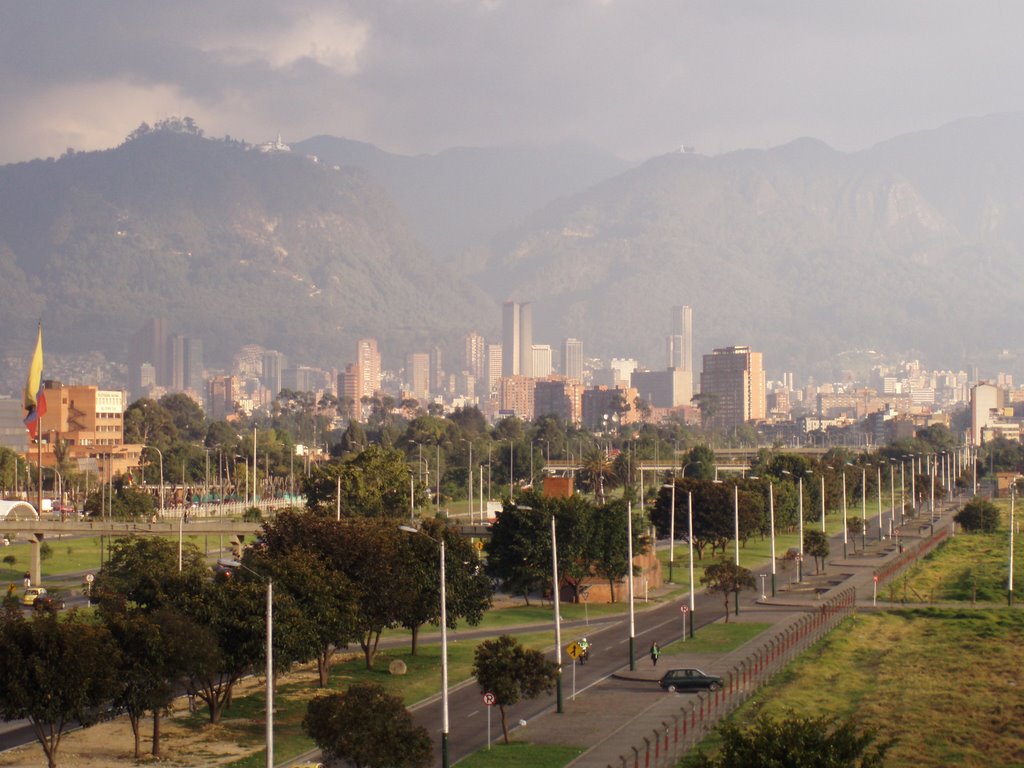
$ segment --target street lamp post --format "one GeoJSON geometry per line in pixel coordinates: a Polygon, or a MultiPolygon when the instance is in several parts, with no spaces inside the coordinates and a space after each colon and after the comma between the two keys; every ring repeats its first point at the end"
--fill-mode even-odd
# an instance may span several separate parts
{"type": "Polygon", "coordinates": [[[862,467],[862,542],[862,553],[866,553],[866,537],[867,527],[866,504],[866,467],[862,467]]]}
{"type": "Polygon", "coordinates": [[[1008,579],[1008,590],[1007,594],[1008,606],[1012,607],[1013,602],[1014,576],[1013,570],[1014,562],[1014,523],[1015,501],[1015,484],[1011,484],[1010,493],[1009,548],[1008,579]]]}
{"type": "Polygon", "coordinates": [[[559,582],[557,558],[556,522],[555,515],[551,515],[552,556],[553,588],[554,619],[555,627],[555,647],[557,671],[556,686],[556,710],[559,714],[563,713],[562,674],[561,640],[560,621],[560,605],[559,582]]]}
{"type": "Polygon", "coordinates": [[[798,559],[798,582],[802,584],[803,572],[804,546],[803,525],[804,516],[803,511],[803,477],[802,474],[798,481],[799,486],[798,499],[798,534],[799,540],[798,559]]]}
{"type": "Polygon", "coordinates": [[[266,645],[266,686],[265,690],[266,704],[266,723],[265,730],[266,752],[266,768],[274,768],[274,740],[273,731],[274,727],[273,714],[274,710],[273,669],[273,582],[272,578],[265,576],[240,562],[237,564],[245,570],[266,581],[266,611],[265,615],[266,631],[265,641],[266,645]]]}
{"type": "Polygon", "coordinates": [[[878,514],[878,538],[881,543],[883,539],[882,502],[882,481],[881,468],[879,464],[877,468],[877,492],[878,514]]]}
{"type": "Polygon", "coordinates": [[[695,614],[694,564],[693,553],[693,516],[692,491],[688,491],[688,539],[689,561],[689,581],[690,637],[694,638],[695,614]]]}
{"type": "Polygon", "coordinates": [[[847,494],[845,469],[843,469],[842,476],[842,498],[843,528],[844,561],[848,555],[848,537],[847,514],[847,494]]]}
{"type": "Polygon", "coordinates": [[[441,743],[442,757],[442,768],[449,768],[449,752],[448,748],[449,728],[448,675],[447,631],[446,610],[445,550],[443,534],[439,539],[435,539],[421,530],[410,526],[400,525],[399,529],[406,532],[422,535],[439,545],[440,612],[442,665],[441,670],[442,727],[442,739],[441,743]]]}
{"type": "Polygon", "coordinates": [[[514,502],[514,442],[512,438],[509,439],[510,445],[509,478],[509,495],[510,501],[514,502]]]}
{"type": "MultiPolygon", "coordinates": [[[[734,483],[734,525],[735,547],[735,564],[738,570],[740,565],[739,524],[738,486],[739,485],[734,483]]],[[[735,593],[735,613],[739,614],[739,590],[737,589],[735,593]]]]}
{"type": "Polygon", "coordinates": [[[771,564],[772,590],[772,597],[776,597],[776,564],[775,531],[774,500],[773,481],[769,480],[769,502],[770,524],[771,564]]]}
{"type": "Polygon", "coordinates": [[[634,602],[633,567],[632,522],[632,506],[630,501],[627,506],[627,539],[628,557],[627,568],[629,611],[629,664],[631,672],[636,670],[635,647],[635,625],[634,602]]]}
{"type": "Polygon", "coordinates": [[[676,502],[676,479],[673,474],[671,485],[671,503],[670,526],[669,583],[674,583],[673,577],[674,559],[674,540],[675,524],[676,502]]]}
{"type": "Polygon", "coordinates": [[[822,473],[820,486],[821,488],[821,528],[823,533],[826,533],[826,493],[824,471],[823,469],[822,473]]]}

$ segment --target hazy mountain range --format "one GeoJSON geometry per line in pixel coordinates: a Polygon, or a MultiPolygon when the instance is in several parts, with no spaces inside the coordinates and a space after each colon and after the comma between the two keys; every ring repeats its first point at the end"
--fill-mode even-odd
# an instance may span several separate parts
{"type": "Polygon", "coordinates": [[[823,363],[856,348],[918,354],[932,367],[1016,368],[1024,247],[1024,115],[996,115],[897,138],[859,153],[841,153],[811,139],[713,157],[684,152],[653,158],[637,167],[581,146],[457,149],[431,156],[403,157],[343,139],[320,137],[294,144],[292,153],[264,154],[230,141],[162,131],[138,136],[115,149],[0,167],[0,316],[7,330],[0,353],[26,355],[41,316],[51,352],[97,351],[123,358],[131,335],[151,314],[166,314],[174,331],[203,337],[209,365],[226,365],[237,347],[254,342],[286,352],[294,363],[341,367],[352,359],[355,339],[366,334],[380,338],[386,365],[398,366],[404,353],[440,343],[450,359],[461,359],[461,335],[475,329],[497,341],[501,300],[533,301],[535,342],[556,345],[568,334],[583,339],[587,355],[636,356],[652,367],[662,367],[671,305],[693,305],[696,351],[738,343],[762,349],[769,372],[832,373],[823,363]]]}

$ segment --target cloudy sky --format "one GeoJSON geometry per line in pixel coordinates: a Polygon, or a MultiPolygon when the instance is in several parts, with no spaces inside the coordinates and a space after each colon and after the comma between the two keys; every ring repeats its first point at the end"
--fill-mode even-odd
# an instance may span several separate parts
{"type": "Polygon", "coordinates": [[[398,153],[435,152],[448,147],[580,140],[634,161],[690,144],[709,154],[815,136],[840,149],[855,150],[906,131],[931,128],[962,117],[1024,109],[1024,48],[1019,42],[1024,6],[1016,2],[881,0],[704,0],[244,0],[176,0],[166,3],[113,0],[105,2],[0,0],[0,164],[116,145],[141,122],[190,115],[211,136],[229,135],[256,143],[280,134],[288,141],[324,134],[363,140],[398,153]]]}

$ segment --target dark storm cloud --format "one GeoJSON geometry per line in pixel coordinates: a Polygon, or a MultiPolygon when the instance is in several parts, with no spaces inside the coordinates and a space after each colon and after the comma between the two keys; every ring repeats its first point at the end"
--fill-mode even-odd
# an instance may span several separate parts
{"type": "Polygon", "coordinates": [[[191,114],[208,132],[261,140],[280,132],[292,140],[323,133],[360,139],[403,152],[435,151],[450,146],[581,139],[628,157],[639,158],[691,143],[708,152],[778,143],[809,134],[841,148],[856,149],[902,131],[929,127],[969,114],[1020,110],[1024,97],[1017,73],[1023,60],[1015,36],[1023,13],[1011,3],[849,2],[680,2],[676,0],[490,0],[227,2],[141,3],[125,0],[96,4],[66,1],[47,3],[7,3],[0,14],[0,126],[6,139],[0,162],[57,153],[67,146],[88,149],[113,145],[138,123],[173,114],[191,114]]]}

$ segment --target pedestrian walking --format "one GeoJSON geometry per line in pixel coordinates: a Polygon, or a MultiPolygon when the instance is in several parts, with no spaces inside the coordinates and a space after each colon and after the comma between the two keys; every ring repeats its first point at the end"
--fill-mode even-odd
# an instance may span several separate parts
{"type": "Polygon", "coordinates": [[[23,581],[25,588],[31,587],[31,575],[28,571],[24,575],[23,581]]]}
{"type": "Polygon", "coordinates": [[[650,655],[653,666],[656,667],[659,658],[661,653],[660,648],[656,642],[653,642],[650,648],[650,655]]]}

